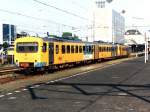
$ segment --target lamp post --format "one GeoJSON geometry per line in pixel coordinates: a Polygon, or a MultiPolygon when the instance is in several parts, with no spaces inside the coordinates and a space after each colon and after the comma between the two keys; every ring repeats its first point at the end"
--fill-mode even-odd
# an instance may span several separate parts
{"type": "Polygon", "coordinates": [[[145,63],[147,63],[148,59],[148,39],[145,31],[145,63]]]}

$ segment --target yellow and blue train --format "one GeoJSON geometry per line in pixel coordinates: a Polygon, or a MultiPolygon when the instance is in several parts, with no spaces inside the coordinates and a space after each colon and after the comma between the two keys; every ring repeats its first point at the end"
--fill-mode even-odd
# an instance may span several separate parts
{"type": "Polygon", "coordinates": [[[128,47],[124,45],[114,45],[105,43],[91,42],[74,41],[61,39],[48,38],[30,37],[23,37],[15,40],[14,55],[14,59],[15,63],[18,67],[25,68],[41,69],[42,68],[50,69],[55,66],[60,66],[67,64],[85,63],[88,61],[94,61],[111,58],[125,57],[128,56],[129,52],[128,51],[128,47]]]}

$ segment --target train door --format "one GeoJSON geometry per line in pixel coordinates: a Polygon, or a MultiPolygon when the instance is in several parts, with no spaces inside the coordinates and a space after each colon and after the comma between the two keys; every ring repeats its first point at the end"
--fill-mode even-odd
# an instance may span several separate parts
{"type": "Polygon", "coordinates": [[[54,62],[54,43],[49,43],[49,64],[53,64],[54,62]]]}
{"type": "Polygon", "coordinates": [[[98,45],[94,45],[94,59],[98,59],[99,57],[99,46],[98,45]]]}

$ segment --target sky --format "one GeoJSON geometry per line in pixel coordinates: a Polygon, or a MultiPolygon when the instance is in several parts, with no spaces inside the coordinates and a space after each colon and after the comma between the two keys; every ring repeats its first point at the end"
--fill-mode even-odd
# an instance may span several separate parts
{"type": "MultiPolygon", "coordinates": [[[[62,32],[69,31],[74,33],[82,37],[88,36],[87,35],[87,31],[85,27],[88,25],[89,11],[93,0],[0,0],[0,21],[4,23],[9,23],[17,25],[17,30],[20,31],[25,31],[30,33],[31,34],[35,35],[36,33],[40,35],[46,35],[45,32],[50,32],[50,34],[55,34],[60,36],[62,32]],[[36,1],[39,1],[43,3],[45,3],[45,5],[39,3],[36,1]],[[58,10],[58,8],[62,10],[64,11],[62,11],[58,10]],[[50,6],[54,6],[53,8],[50,6]]],[[[125,19],[127,28],[131,26],[137,26],[142,30],[149,30],[149,27],[144,27],[146,26],[150,26],[150,16],[149,12],[150,8],[149,3],[150,5],[150,0],[112,0],[114,1],[108,5],[117,11],[120,12],[125,9],[125,14],[122,15],[126,18],[125,19]]]]}

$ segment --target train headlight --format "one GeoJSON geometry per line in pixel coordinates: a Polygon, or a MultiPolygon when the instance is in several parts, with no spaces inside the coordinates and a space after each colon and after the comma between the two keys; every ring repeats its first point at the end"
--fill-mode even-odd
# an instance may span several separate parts
{"type": "Polygon", "coordinates": [[[18,61],[19,60],[16,60],[16,64],[18,61]]]}
{"type": "Polygon", "coordinates": [[[37,62],[37,60],[34,61],[37,62]]]}

